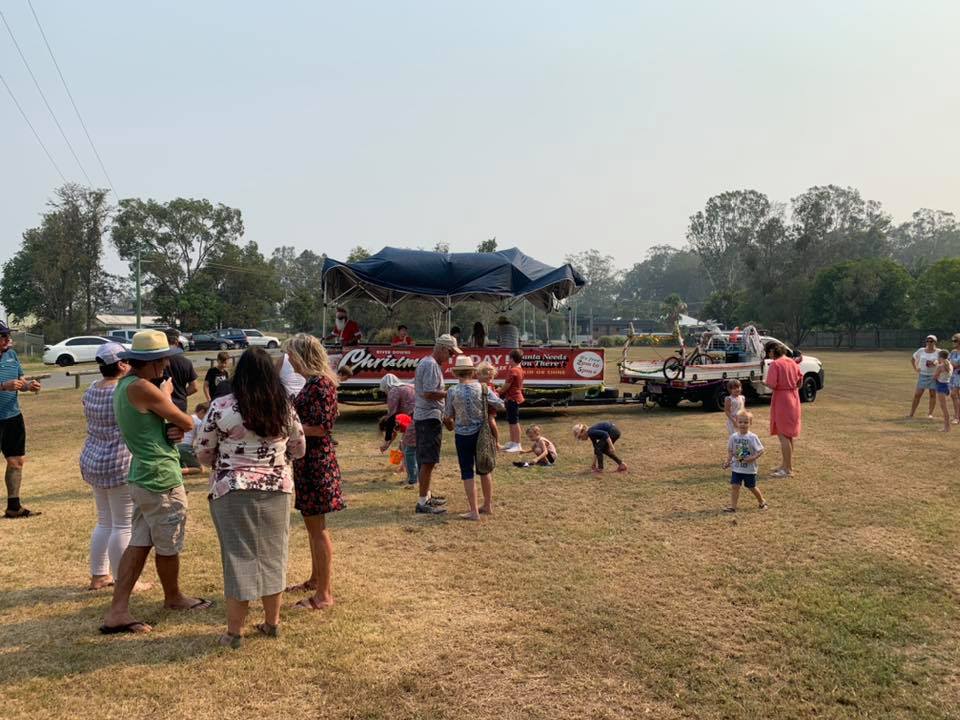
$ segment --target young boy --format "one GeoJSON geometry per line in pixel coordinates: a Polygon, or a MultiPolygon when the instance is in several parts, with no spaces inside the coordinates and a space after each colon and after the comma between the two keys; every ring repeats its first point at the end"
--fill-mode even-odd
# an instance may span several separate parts
{"type": "Polygon", "coordinates": [[[591,470],[596,473],[602,473],[604,469],[604,455],[608,456],[618,464],[617,472],[627,472],[627,465],[615,454],[615,443],[621,438],[621,433],[614,423],[605,420],[588,428],[585,424],[580,423],[573,426],[573,433],[576,440],[590,440],[593,445],[594,457],[591,470]]]}
{"type": "Polygon", "coordinates": [[[519,406],[524,400],[523,392],[524,372],[522,366],[523,355],[520,349],[514,349],[509,352],[507,377],[501,388],[500,394],[505,403],[507,419],[509,427],[510,442],[502,449],[506,452],[517,453],[523,451],[520,444],[521,432],[519,421],[519,406]]]}
{"type": "Polygon", "coordinates": [[[231,393],[228,366],[230,359],[230,355],[225,351],[220,351],[217,355],[216,365],[210,368],[207,372],[204,379],[204,393],[208,403],[217,398],[231,393]]]}
{"type": "Polygon", "coordinates": [[[731,497],[730,505],[723,511],[730,513],[736,512],[741,483],[757,498],[759,510],[766,510],[768,506],[757,486],[758,470],[757,461],[764,452],[764,448],[758,436],[749,430],[753,417],[751,413],[743,411],[736,416],[737,431],[731,435],[728,442],[727,457],[722,466],[724,469],[731,468],[732,472],[730,481],[731,497]]]}
{"type": "Polygon", "coordinates": [[[209,408],[209,403],[198,403],[191,418],[193,422],[193,429],[185,433],[181,441],[177,446],[181,471],[184,476],[202,473],[202,466],[197,458],[194,443],[198,435],[200,428],[209,408]]]}
{"type": "Polygon", "coordinates": [[[950,382],[954,369],[949,359],[949,352],[941,349],[938,353],[938,358],[933,378],[935,383],[936,393],[939,405],[943,414],[944,424],[941,432],[948,432],[951,430],[947,399],[951,393],[950,382]]]}
{"type": "Polygon", "coordinates": [[[533,466],[551,466],[556,462],[558,455],[555,444],[543,435],[540,425],[533,425],[528,428],[526,434],[532,445],[531,449],[522,451],[534,455],[533,459],[529,461],[514,462],[513,464],[517,467],[525,468],[533,466]]]}

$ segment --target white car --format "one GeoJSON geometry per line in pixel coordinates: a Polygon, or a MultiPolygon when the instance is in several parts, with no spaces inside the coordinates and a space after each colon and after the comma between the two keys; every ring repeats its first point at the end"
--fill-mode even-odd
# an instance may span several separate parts
{"type": "Polygon", "coordinates": [[[63,367],[83,362],[91,362],[95,361],[97,351],[101,345],[111,342],[118,342],[126,348],[131,348],[129,343],[120,342],[118,338],[109,338],[92,336],[79,336],[66,339],[53,346],[45,346],[43,356],[43,363],[51,365],[55,364],[63,367]]]}
{"type": "Polygon", "coordinates": [[[265,335],[261,331],[254,329],[242,329],[247,338],[249,346],[254,347],[263,347],[269,349],[274,349],[279,348],[280,342],[277,337],[265,335]]]}

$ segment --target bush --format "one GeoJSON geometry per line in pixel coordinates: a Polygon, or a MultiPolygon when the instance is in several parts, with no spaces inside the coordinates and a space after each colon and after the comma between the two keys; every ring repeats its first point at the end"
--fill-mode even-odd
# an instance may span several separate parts
{"type": "Polygon", "coordinates": [[[598,338],[597,345],[601,347],[621,347],[626,341],[626,337],[621,335],[605,335],[598,338]]]}

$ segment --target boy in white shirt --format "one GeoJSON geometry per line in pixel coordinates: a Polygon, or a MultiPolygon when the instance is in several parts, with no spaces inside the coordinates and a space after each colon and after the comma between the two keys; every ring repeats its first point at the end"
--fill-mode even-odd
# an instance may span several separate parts
{"type": "Polygon", "coordinates": [[[185,476],[203,473],[203,467],[196,456],[195,442],[199,435],[200,428],[209,408],[209,403],[198,403],[191,418],[193,422],[193,429],[185,433],[181,441],[177,446],[180,457],[181,472],[185,476]]]}
{"type": "Polygon", "coordinates": [[[732,469],[730,484],[731,492],[730,506],[724,509],[724,512],[736,512],[741,485],[747,487],[757,500],[760,510],[766,510],[768,506],[757,486],[758,472],[757,461],[764,452],[764,448],[758,436],[749,430],[753,419],[751,413],[741,411],[736,417],[737,432],[732,433],[728,441],[727,458],[722,467],[732,469]]]}

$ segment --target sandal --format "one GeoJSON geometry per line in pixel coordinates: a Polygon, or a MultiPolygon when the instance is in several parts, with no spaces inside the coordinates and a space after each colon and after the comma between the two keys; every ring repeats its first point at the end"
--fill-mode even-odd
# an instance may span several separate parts
{"type": "Polygon", "coordinates": [[[7,509],[4,514],[4,518],[11,519],[15,519],[32,517],[36,517],[42,515],[42,511],[32,511],[24,507],[22,507],[17,510],[13,510],[7,509]]]}
{"type": "Polygon", "coordinates": [[[109,635],[126,633],[137,634],[146,633],[151,631],[150,626],[142,621],[134,621],[132,622],[115,626],[103,625],[99,627],[99,632],[105,635],[109,635]]]}
{"type": "Polygon", "coordinates": [[[722,512],[727,513],[733,513],[737,512],[737,508],[729,507],[729,506],[724,508],[722,512]]]}
{"type": "Polygon", "coordinates": [[[767,502],[762,502],[764,503],[759,504],[758,509],[762,511],[768,510],[769,506],[767,502]]]}
{"type": "Polygon", "coordinates": [[[326,606],[320,604],[315,600],[314,596],[310,595],[291,606],[295,609],[305,610],[320,611],[326,609],[326,606]]]}
{"type": "Polygon", "coordinates": [[[279,625],[272,625],[265,622],[256,625],[255,627],[258,633],[266,637],[276,638],[279,637],[280,631],[279,625]]]}
{"type": "Polygon", "coordinates": [[[230,633],[225,633],[219,637],[218,642],[219,646],[228,647],[232,649],[240,649],[242,642],[242,635],[234,635],[230,633]]]}

